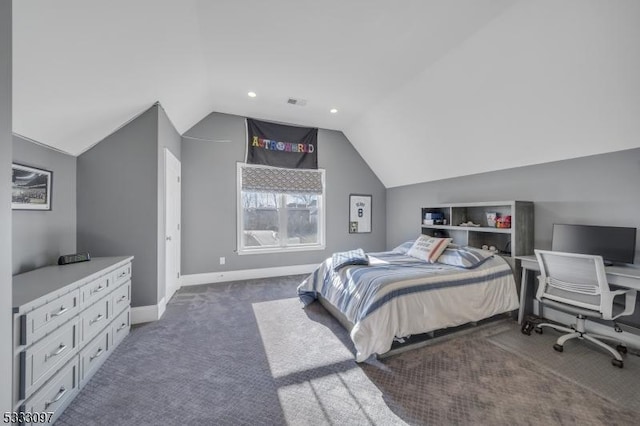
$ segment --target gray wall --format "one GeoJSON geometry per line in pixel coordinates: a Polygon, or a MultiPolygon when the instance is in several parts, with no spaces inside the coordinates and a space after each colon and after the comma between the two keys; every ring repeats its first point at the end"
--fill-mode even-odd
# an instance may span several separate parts
{"type": "Polygon", "coordinates": [[[24,139],[14,135],[13,140],[13,161],[17,163],[53,171],[52,190],[52,211],[32,211],[16,210],[12,212],[13,244],[12,248],[13,256],[13,274],[17,274],[55,263],[61,254],[76,253],[76,158],[24,139]]]}
{"type": "Polygon", "coordinates": [[[164,211],[165,207],[164,186],[164,148],[168,148],[179,161],[181,157],[181,137],[171,122],[162,106],[158,104],[158,175],[157,196],[158,204],[157,211],[158,215],[157,246],[158,267],[157,298],[159,302],[165,295],[166,286],[165,273],[165,248],[163,243],[165,234],[165,216],[164,211]]]}
{"type": "MultiPolygon", "coordinates": [[[[389,249],[402,242],[416,237],[420,232],[420,207],[439,203],[515,200],[534,201],[535,248],[550,249],[553,223],[560,223],[623,226],[640,228],[640,192],[637,187],[640,180],[640,148],[538,165],[517,168],[387,189],[387,241],[389,249]]],[[[621,321],[640,326],[640,298],[634,316],[621,321]]],[[[640,264],[640,235],[637,236],[635,264],[640,264]]]]}
{"type": "Polygon", "coordinates": [[[157,263],[158,217],[157,177],[158,173],[158,107],[156,104],[138,117],[78,157],[77,163],[77,246],[79,251],[89,251],[92,256],[111,256],[134,255],[132,283],[132,306],[156,305],[158,298],[158,267],[157,263]]]}
{"type": "Polygon", "coordinates": [[[176,157],[179,161],[181,158],[181,136],[178,132],[173,124],[170,120],[162,106],[158,103],[158,126],[159,166],[162,170],[164,166],[164,157],[162,152],[164,147],[168,148],[176,157]]]}
{"type": "Polygon", "coordinates": [[[385,198],[385,189],[379,180],[341,132],[319,129],[318,138],[318,155],[319,167],[326,169],[326,250],[276,254],[236,255],[236,163],[244,161],[246,138],[244,117],[213,112],[183,135],[182,162],[182,275],[189,274],[318,263],[336,251],[360,247],[368,251],[384,250],[385,246],[386,203],[385,198]],[[350,193],[373,194],[373,232],[369,234],[348,234],[348,197],[350,193]],[[226,256],[226,265],[219,265],[219,259],[226,256]]]}
{"type": "MultiPolygon", "coordinates": [[[[551,245],[552,224],[565,223],[640,227],[640,192],[637,187],[640,177],[640,148],[618,152],[523,167],[388,189],[387,194],[387,236],[388,248],[419,235],[420,207],[440,203],[516,200],[533,201],[535,218],[535,248],[549,249],[551,245]]],[[[637,242],[635,263],[640,263],[640,237],[637,242]]]]}
{"type": "Polygon", "coordinates": [[[12,284],[12,271],[11,258],[12,248],[11,231],[12,223],[10,201],[11,187],[12,138],[12,1],[0,1],[0,171],[0,200],[5,200],[0,206],[0,261],[0,317],[0,341],[4,342],[0,347],[0,369],[3,373],[4,380],[0,380],[0,412],[12,411],[11,400],[11,380],[5,380],[12,367],[12,345],[6,343],[12,341],[12,284]]]}

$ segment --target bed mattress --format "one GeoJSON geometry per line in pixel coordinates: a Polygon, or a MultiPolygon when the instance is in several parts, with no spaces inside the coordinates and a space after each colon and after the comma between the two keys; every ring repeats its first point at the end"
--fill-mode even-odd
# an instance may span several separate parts
{"type": "Polygon", "coordinates": [[[407,336],[465,324],[517,309],[519,304],[512,270],[505,260],[498,256],[492,257],[474,269],[468,269],[436,263],[431,264],[397,252],[369,253],[369,265],[351,265],[334,270],[331,257],[326,260],[298,286],[298,294],[305,307],[320,295],[353,324],[350,334],[356,350],[356,361],[361,362],[373,354],[381,354],[390,350],[394,338],[407,336]]]}

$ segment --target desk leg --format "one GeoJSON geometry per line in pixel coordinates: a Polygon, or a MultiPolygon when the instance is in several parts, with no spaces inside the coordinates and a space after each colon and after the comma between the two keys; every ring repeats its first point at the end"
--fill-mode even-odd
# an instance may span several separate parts
{"type": "Polygon", "coordinates": [[[523,267],[522,272],[520,292],[520,303],[518,315],[518,324],[522,324],[524,316],[526,298],[528,282],[527,277],[528,279],[528,269],[523,267]]]}

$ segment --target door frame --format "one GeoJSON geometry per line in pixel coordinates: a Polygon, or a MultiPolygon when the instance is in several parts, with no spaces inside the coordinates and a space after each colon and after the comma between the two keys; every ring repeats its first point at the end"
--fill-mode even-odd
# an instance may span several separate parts
{"type": "Polygon", "coordinates": [[[180,283],[181,259],[181,162],[177,158],[169,149],[164,147],[164,227],[163,232],[164,252],[165,266],[164,264],[165,302],[167,304],[175,292],[181,287],[180,283]],[[169,162],[174,162],[177,167],[177,177],[178,181],[176,199],[177,207],[176,222],[173,226],[176,234],[171,233],[170,225],[168,221],[169,216],[168,211],[170,207],[169,203],[171,199],[170,192],[173,187],[170,181],[170,174],[169,172],[170,166],[169,162]],[[176,263],[177,277],[170,276],[169,265],[169,249],[168,238],[171,238],[171,242],[176,246],[176,263]],[[170,284],[175,282],[175,286],[170,284]]]}

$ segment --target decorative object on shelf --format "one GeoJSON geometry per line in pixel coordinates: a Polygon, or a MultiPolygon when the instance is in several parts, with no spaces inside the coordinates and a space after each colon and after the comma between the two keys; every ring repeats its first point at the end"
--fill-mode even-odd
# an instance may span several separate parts
{"type": "Polygon", "coordinates": [[[12,166],[12,210],[51,210],[51,203],[52,171],[45,170],[13,163],[12,166]]]}
{"type": "Polygon", "coordinates": [[[371,209],[372,205],[372,195],[350,194],[349,199],[349,233],[368,233],[372,232],[372,213],[371,209]]]}
{"type": "Polygon", "coordinates": [[[486,213],[487,225],[489,227],[496,227],[496,220],[498,217],[498,213],[496,212],[488,212],[486,213]]]}
{"type": "Polygon", "coordinates": [[[496,221],[496,227],[499,228],[511,228],[511,215],[507,215],[507,216],[497,218],[496,221]]]}
{"type": "Polygon", "coordinates": [[[478,227],[482,226],[480,224],[476,224],[471,221],[467,221],[469,222],[464,222],[459,224],[459,226],[464,227],[478,227]]]}
{"type": "Polygon", "coordinates": [[[444,219],[444,214],[440,212],[428,212],[424,214],[423,224],[426,225],[446,225],[446,219],[444,219]]]}

